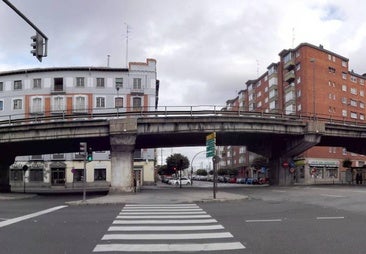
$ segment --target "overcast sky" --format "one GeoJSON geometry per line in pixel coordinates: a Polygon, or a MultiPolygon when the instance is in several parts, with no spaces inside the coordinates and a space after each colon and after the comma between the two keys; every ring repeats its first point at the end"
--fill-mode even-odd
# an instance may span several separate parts
{"type": "MultiPolygon", "coordinates": [[[[206,0],[30,0],[8,0],[34,23],[49,39],[48,55],[40,64],[30,53],[31,36],[36,32],[1,0],[0,3],[0,71],[23,68],[65,66],[106,66],[110,54],[110,67],[126,67],[126,49],[127,23],[129,28],[128,37],[128,61],[145,61],[147,57],[157,59],[157,72],[160,83],[160,105],[165,106],[180,105],[224,105],[226,100],[235,98],[248,79],[254,79],[265,72],[268,65],[279,60],[278,54],[281,50],[295,47],[304,41],[316,45],[322,44],[325,48],[350,59],[350,68],[360,74],[366,73],[365,56],[366,21],[365,16],[366,2],[353,0],[276,0],[206,0]]],[[[203,148],[196,148],[190,150],[190,158],[203,148]]],[[[180,152],[175,147],[172,152],[180,152]]],[[[170,153],[171,148],[165,152],[170,153]]]]}

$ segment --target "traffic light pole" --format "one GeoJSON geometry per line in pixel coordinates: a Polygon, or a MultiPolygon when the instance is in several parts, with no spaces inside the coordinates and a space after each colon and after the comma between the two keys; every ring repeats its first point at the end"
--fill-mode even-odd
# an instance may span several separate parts
{"type": "Polygon", "coordinates": [[[39,33],[45,40],[45,51],[43,57],[46,57],[47,55],[47,51],[48,37],[36,26],[22,13],[11,3],[7,0],[3,0],[4,4],[5,3],[19,15],[24,20],[34,29],[35,29],[37,33],[39,33]]]}
{"type": "Polygon", "coordinates": [[[87,201],[86,200],[86,162],[87,164],[86,158],[86,154],[84,154],[84,161],[83,176],[83,202],[87,201]]]}

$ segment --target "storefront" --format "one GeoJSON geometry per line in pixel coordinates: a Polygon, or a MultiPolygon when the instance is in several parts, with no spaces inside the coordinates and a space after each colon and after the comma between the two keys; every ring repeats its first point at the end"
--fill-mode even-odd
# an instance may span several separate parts
{"type": "Polygon", "coordinates": [[[307,161],[305,171],[305,181],[307,184],[326,183],[332,183],[339,182],[339,167],[340,163],[339,160],[325,159],[307,159],[307,161]]]}

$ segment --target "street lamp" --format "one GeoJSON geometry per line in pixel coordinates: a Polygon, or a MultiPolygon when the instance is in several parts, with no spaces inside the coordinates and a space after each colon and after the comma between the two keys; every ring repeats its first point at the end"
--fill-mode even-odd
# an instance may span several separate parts
{"type": "Polygon", "coordinates": [[[206,150],[202,151],[201,151],[195,154],[191,161],[191,185],[193,185],[193,177],[192,179],[193,173],[193,162],[196,157],[197,156],[202,153],[206,152],[206,150]]]}
{"type": "Polygon", "coordinates": [[[120,87],[121,87],[119,83],[116,84],[117,98],[115,100],[115,105],[117,109],[117,119],[119,116],[119,109],[120,105],[118,104],[120,104],[119,91],[120,87]]]}
{"type": "Polygon", "coordinates": [[[315,62],[316,62],[315,58],[311,58],[310,61],[312,64],[313,74],[312,81],[313,85],[312,83],[312,88],[313,104],[313,115],[315,121],[316,115],[315,117],[316,112],[315,91],[315,62]]]}

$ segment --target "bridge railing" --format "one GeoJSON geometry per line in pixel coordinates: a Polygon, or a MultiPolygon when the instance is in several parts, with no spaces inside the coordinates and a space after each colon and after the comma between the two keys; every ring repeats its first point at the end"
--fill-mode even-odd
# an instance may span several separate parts
{"type": "Polygon", "coordinates": [[[331,115],[327,115],[307,113],[295,114],[287,114],[284,112],[274,113],[270,113],[258,110],[254,111],[248,111],[241,109],[233,109],[218,105],[196,105],[192,106],[158,106],[157,108],[153,107],[109,108],[91,108],[83,110],[68,110],[48,111],[36,112],[25,114],[24,113],[8,115],[0,115],[0,126],[8,125],[36,123],[40,122],[55,121],[91,119],[105,119],[129,117],[188,117],[211,116],[246,117],[274,119],[278,120],[282,119],[286,121],[319,121],[336,124],[349,125],[366,126],[366,121],[355,119],[351,119],[343,117],[336,117],[331,115]]]}

